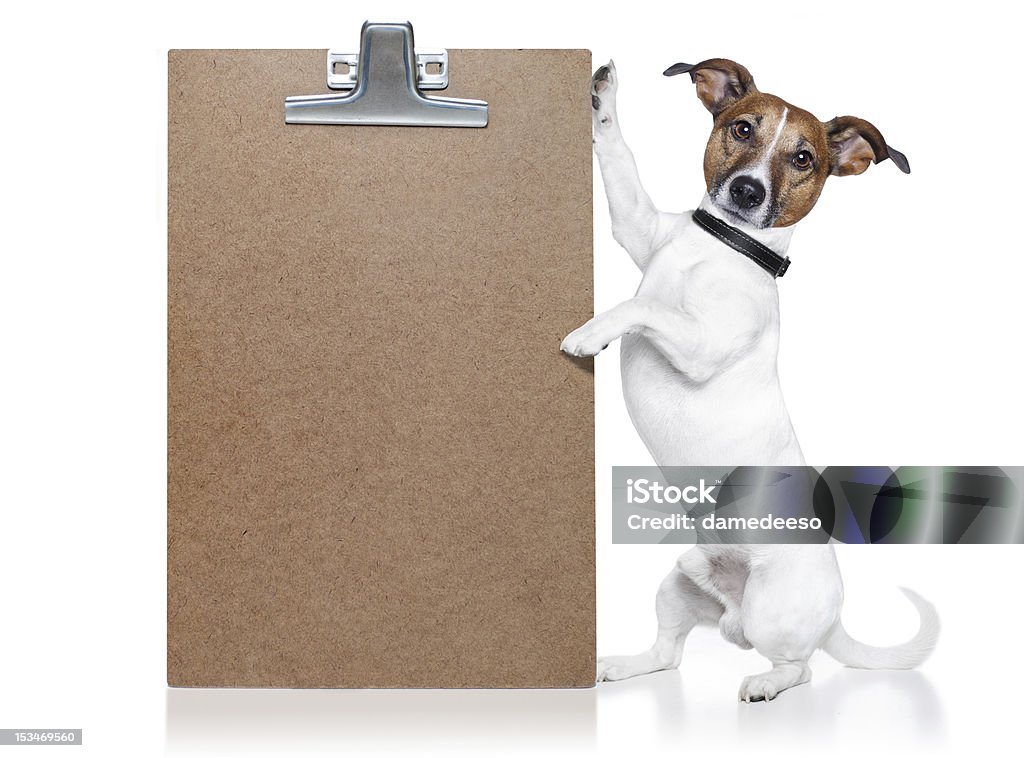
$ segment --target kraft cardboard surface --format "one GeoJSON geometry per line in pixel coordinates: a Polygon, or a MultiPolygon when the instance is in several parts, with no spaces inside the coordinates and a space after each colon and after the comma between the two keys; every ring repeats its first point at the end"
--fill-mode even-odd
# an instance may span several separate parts
{"type": "Polygon", "coordinates": [[[593,364],[569,361],[558,350],[561,338],[592,315],[592,249],[589,51],[450,50],[451,97],[484,98],[491,106],[485,129],[285,125],[284,97],[324,92],[325,50],[295,51],[171,51],[169,60],[168,681],[173,686],[290,687],[576,687],[593,685],[595,670],[593,364]]]}

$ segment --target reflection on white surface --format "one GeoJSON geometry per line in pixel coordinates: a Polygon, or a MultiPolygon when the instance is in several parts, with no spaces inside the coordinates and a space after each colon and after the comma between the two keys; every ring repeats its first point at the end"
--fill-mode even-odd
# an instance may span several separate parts
{"type": "Polygon", "coordinates": [[[598,743],[602,749],[625,749],[631,744],[656,745],[655,751],[669,754],[682,748],[726,749],[726,752],[756,750],[759,755],[794,754],[811,748],[826,750],[828,755],[863,755],[864,751],[891,748],[916,748],[941,753],[946,741],[945,715],[938,693],[925,675],[917,671],[868,671],[843,668],[821,656],[814,657],[815,681],[786,691],[770,703],[740,703],[736,695],[743,675],[765,668],[764,661],[755,655],[741,654],[725,659],[691,657],[684,656],[683,671],[668,671],[598,686],[598,743]]]}
{"type": "Polygon", "coordinates": [[[205,751],[280,754],[324,749],[374,751],[425,749],[478,750],[488,747],[529,749],[543,744],[563,752],[593,750],[595,739],[595,690],[295,690],[169,689],[167,693],[166,727],[168,754],[196,754],[205,751]]]}
{"type": "Polygon", "coordinates": [[[870,745],[882,736],[888,745],[905,744],[940,746],[945,738],[945,726],[941,704],[936,691],[925,675],[918,671],[870,671],[851,669],[839,669],[820,682],[796,688],[774,702],[771,709],[744,704],[737,706],[737,729],[741,736],[774,741],[799,729],[801,734],[820,743],[859,742],[870,745]]]}
{"type": "MultiPolygon", "coordinates": [[[[735,700],[741,676],[764,667],[757,654],[701,655],[696,651],[684,659],[683,671],[668,671],[582,690],[167,690],[167,746],[169,755],[225,754],[364,753],[410,753],[502,754],[535,753],[628,755],[642,745],[644,754],[677,754],[682,750],[698,748],[791,755],[809,748],[825,748],[830,756],[861,755],[867,750],[913,748],[943,753],[946,729],[940,696],[924,674],[914,671],[863,671],[842,668],[816,655],[814,682],[782,693],[774,702],[747,704],[735,700]]],[[[697,640],[698,651],[711,641],[697,640]]]]}

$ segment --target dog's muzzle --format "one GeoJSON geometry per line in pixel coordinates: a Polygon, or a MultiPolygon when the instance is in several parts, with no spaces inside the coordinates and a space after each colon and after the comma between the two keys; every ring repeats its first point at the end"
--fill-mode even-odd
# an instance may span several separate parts
{"type": "Polygon", "coordinates": [[[738,176],[730,183],[729,190],[730,197],[737,207],[744,210],[749,210],[762,204],[766,196],[765,186],[760,181],[749,176],[738,176]]]}

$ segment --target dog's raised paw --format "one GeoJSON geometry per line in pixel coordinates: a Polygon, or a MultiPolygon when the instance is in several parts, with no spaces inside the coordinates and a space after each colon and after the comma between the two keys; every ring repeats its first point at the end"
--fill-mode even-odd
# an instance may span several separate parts
{"type": "Polygon", "coordinates": [[[594,334],[590,321],[565,337],[559,347],[562,352],[575,357],[586,357],[595,356],[608,346],[599,335],[594,334]]]}
{"type": "Polygon", "coordinates": [[[609,63],[598,68],[592,76],[591,85],[592,105],[594,112],[595,126],[609,126],[613,123],[614,107],[614,97],[617,85],[617,77],[613,61],[609,61],[609,63]]]}
{"type": "Polygon", "coordinates": [[[601,66],[596,70],[592,77],[592,93],[596,96],[610,88],[614,88],[616,83],[614,62],[609,60],[609,63],[601,66]]]}

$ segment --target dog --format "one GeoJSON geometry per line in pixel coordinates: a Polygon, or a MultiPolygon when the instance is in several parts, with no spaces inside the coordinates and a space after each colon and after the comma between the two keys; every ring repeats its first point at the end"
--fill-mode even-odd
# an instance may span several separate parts
{"type": "MultiPolygon", "coordinates": [[[[805,462],[785,404],[777,372],[780,324],[777,279],[788,266],[787,252],[794,226],[812,210],[828,177],[862,174],[871,164],[890,160],[905,173],[911,171],[905,155],[887,144],[878,129],[863,119],[843,115],[826,122],[778,97],[758,91],[748,69],[729,59],[711,59],[695,65],[677,63],[664,72],[667,76],[689,73],[698,97],[715,120],[704,158],[705,194],[697,210],[679,214],[657,211],[641,184],[632,155],[623,138],[616,109],[618,79],[613,61],[599,68],[592,77],[593,141],[608,197],[613,235],[644,273],[636,295],[566,335],[560,349],[573,357],[594,356],[620,337],[622,385],[628,411],[639,434],[659,466],[765,465],[802,466],[805,462]]],[[[920,630],[909,642],[883,649],[851,639],[840,622],[844,589],[832,545],[698,545],[682,555],[658,589],[656,601],[658,632],[652,648],[638,655],[599,657],[597,681],[619,680],[679,666],[686,636],[698,624],[717,625],[723,637],[744,649],[754,648],[772,664],[770,670],[745,677],[738,692],[741,702],[770,701],[782,691],[810,680],[809,657],[819,648],[848,666],[864,668],[912,668],[925,660],[937,642],[940,622],[933,606],[910,590],[903,590],[920,614],[920,630]]]]}

